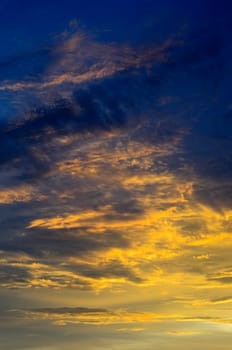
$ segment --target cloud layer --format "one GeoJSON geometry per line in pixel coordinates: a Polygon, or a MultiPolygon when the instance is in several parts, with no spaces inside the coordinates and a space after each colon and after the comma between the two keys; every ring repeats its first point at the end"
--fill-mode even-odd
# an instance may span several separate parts
{"type": "MultiPolygon", "coordinates": [[[[154,334],[167,338],[190,337],[203,344],[206,336],[214,335],[217,350],[217,337],[228,336],[232,326],[228,306],[231,302],[232,267],[231,263],[232,233],[231,183],[231,103],[228,91],[231,91],[230,68],[231,48],[229,37],[230,23],[218,17],[216,30],[210,18],[196,27],[192,24],[178,32],[162,36],[155,42],[153,37],[142,44],[106,40],[77,27],[74,21],[68,30],[49,39],[46,45],[0,62],[0,97],[3,102],[0,123],[0,215],[1,232],[0,245],[0,283],[6,302],[0,317],[7,335],[11,327],[25,326],[23,346],[37,349],[38,340],[31,346],[27,337],[37,337],[37,329],[46,334],[46,326],[55,337],[59,326],[65,326],[64,334],[71,334],[74,346],[76,330],[82,339],[88,339],[89,327],[93,327],[93,339],[100,341],[96,348],[90,338],[86,349],[102,348],[102,338],[115,339],[115,334],[120,334],[134,344],[130,335],[134,332],[139,345],[154,334]]],[[[51,350],[53,345],[45,340],[40,349],[51,350]]],[[[175,340],[175,349],[186,345],[175,340]]],[[[146,348],[154,349],[153,339],[146,348]]],[[[12,349],[6,338],[4,347],[12,349]]],[[[132,349],[131,344],[123,346],[125,350],[132,349]]],[[[116,342],[112,349],[121,349],[116,342]]],[[[155,345],[162,348],[162,340],[155,345]]],[[[148,21],[144,27],[154,25],[148,21]]]]}

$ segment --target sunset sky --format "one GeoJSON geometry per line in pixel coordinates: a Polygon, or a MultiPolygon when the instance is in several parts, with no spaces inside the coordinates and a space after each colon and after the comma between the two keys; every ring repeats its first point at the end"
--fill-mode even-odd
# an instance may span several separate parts
{"type": "Polygon", "coordinates": [[[232,341],[232,64],[232,6],[229,1],[119,0],[39,0],[1,0],[0,9],[0,263],[0,350],[7,350],[230,350],[232,341]]]}

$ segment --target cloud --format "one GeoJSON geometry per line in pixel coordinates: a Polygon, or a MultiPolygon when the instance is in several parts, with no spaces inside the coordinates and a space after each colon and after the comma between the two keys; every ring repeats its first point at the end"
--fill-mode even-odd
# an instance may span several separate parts
{"type": "Polygon", "coordinates": [[[150,78],[150,73],[145,72],[138,67],[130,71],[126,70],[107,79],[101,79],[97,82],[90,81],[87,86],[78,88],[74,86],[68,98],[53,98],[46,104],[42,103],[29,112],[26,116],[20,117],[16,124],[3,122],[0,127],[1,143],[0,159],[5,168],[15,169],[15,178],[21,181],[28,181],[45,176],[53,171],[53,166],[58,156],[64,154],[67,148],[65,144],[59,143],[59,139],[70,136],[80,138],[99,135],[105,135],[112,131],[133,129],[131,138],[142,144],[145,140],[158,146],[167,142],[177,143],[183,135],[183,129],[173,124],[170,128],[166,120],[159,122],[153,119],[152,112],[156,100],[151,96],[156,94],[157,81],[150,78]],[[146,110],[146,126],[141,125],[146,110]],[[58,148],[60,153],[49,152],[53,148],[58,148]]]}
{"type": "Polygon", "coordinates": [[[145,280],[136,267],[127,265],[118,257],[113,254],[112,257],[106,258],[106,255],[115,249],[121,252],[127,249],[131,244],[129,240],[117,231],[108,231],[101,233],[88,232],[88,229],[70,230],[67,232],[64,230],[49,232],[45,230],[38,230],[33,229],[30,233],[21,235],[13,240],[9,240],[1,244],[2,254],[2,277],[0,280],[0,284],[7,288],[28,288],[32,287],[73,288],[84,290],[101,289],[111,285],[118,281],[122,283],[142,284],[145,280]],[[21,279],[22,272],[25,272],[24,280],[21,279]]]}
{"type": "MultiPolygon", "coordinates": [[[[26,89],[32,89],[45,90],[66,84],[82,84],[90,81],[97,80],[112,76],[119,72],[127,70],[134,67],[138,68],[145,67],[150,67],[152,61],[163,62],[167,60],[169,49],[180,44],[180,42],[173,40],[168,40],[158,47],[153,46],[149,47],[133,48],[126,44],[104,43],[98,42],[90,37],[91,36],[82,31],[72,32],[65,32],[55,39],[56,44],[52,44],[50,49],[42,49],[36,54],[35,58],[40,57],[40,61],[47,58],[47,66],[46,73],[40,82],[30,81],[20,81],[11,83],[6,81],[1,84],[0,90],[5,90],[20,91],[26,89]]],[[[28,59],[24,54],[24,57],[21,57],[16,61],[28,59]]],[[[6,63],[11,65],[11,62],[6,63]]]]}
{"type": "Polygon", "coordinates": [[[31,190],[28,188],[18,187],[20,188],[5,190],[0,190],[0,204],[9,204],[15,202],[31,201],[32,195],[31,190]]]}
{"type": "MultiPolygon", "coordinates": [[[[3,310],[0,316],[3,336],[2,347],[11,349],[12,329],[18,346],[32,348],[36,342],[36,347],[82,348],[151,348],[188,347],[190,336],[194,347],[198,343],[207,347],[221,348],[229,337],[231,329],[230,311],[232,214],[231,207],[231,138],[230,63],[231,51],[229,34],[225,35],[217,18],[214,23],[195,21],[180,34],[184,40],[162,39],[159,30],[152,30],[146,44],[115,43],[91,37],[83,31],[64,33],[49,41],[47,46],[0,63],[2,114],[0,125],[0,221],[1,229],[0,252],[0,281],[3,310]],[[90,307],[75,307],[77,301],[90,307]],[[154,45],[154,36],[161,43],[154,45]],[[209,346],[209,333],[213,338],[209,346]]],[[[173,24],[166,20],[165,34],[173,24]]],[[[153,28],[158,29],[159,25],[152,23],[153,28]]]]}
{"type": "Polygon", "coordinates": [[[224,276],[226,277],[221,277],[209,278],[210,281],[214,281],[224,284],[231,284],[232,282],[232,277],[230,276],[224,276]]]}
{"type": "Polygon", "coordinates": [[[221,304],[228,303],[232,302],[232,296],[224,296],[226,297],[216,298],[211,300],[211,303],[216,304],[221,304]]]}
{"type": "Polygon", "coordinates": [[[1,265],[0,274],[0,285],[4,288],[25,288],[28,284],[29,279],[30,281],[31,276],[30,272],[25,268],[21,267],[7,266],[1,265]]]}
{"type": "MultiPolygon", "coordinates": [[[[157,324],[161,324],[161,326],[162,331],[166,331],[166,327],[171,325],[173,322],[186,324],[200,322],[202,325],[207,324],[231,324],[231,319],[224,319],[220,317],[208,316],[181,316],[177,314],[161,314],[149,312],[131,312],[121,309],[112,310],[97,308],[73,307],[63,307],[59,308],[40,308],[34,309],[8,310],[18,318],[33,321],[41,320],[45,321],[47,320],[51,321],[54,325],[59,326],[84,325],[98,326],[101,325],[122,325],[124,324],[129,326],[133,324],[144,325],[145,327],[154,323],[157,324]],[[163,323],[164,327],[162,327],[163,323]]],[[[184,329],[174,332],[176,334],[189,335],[189,332],[182,330],[184,329]]],[[[121,331],[124,329],[118,329],[121,331]]]]}
{"type": "MultiPolygon", "coordinates": [[[[214,311],[221,303],[217,301],[218,289],[226,296],[231,276],[219,272],[225,270],[230,257],[231,214],[229,193],[230,181],[229,145],[230,113],[218,113],[212,101],[212,87],[222,83],[217,73],[211,82],[208,65],[213,70],[223,57],[224,47],[205,36],[199,46],[198,39],[191,38],[177,48],[173,41],[167,42],[157,48],[132,48],[126,45],[106,44],[76,35],[65,37],[49,51],[51,62],[43,67],[42,78],[36,81],[7,82],[9,88],[27,101],[26,108],[10,122],[2,121],[0,130],[1,148],[1,223],[3,230],[0,247],[3,257],[0,283],[5,288],[32,288],[40,291],[44,289],[83,292],[88,296],[95,292],[122,293],[128,303],[131,290],[136,295],[165,293],[170,296],[182,294],[190,296],[188,301],[180,301],[177,307],[191,309],[195,304],[204,312],[209,305],[214,311]],[[199,295],[204,292],[208,304],[199,295]],[[37,102],[32,109],[34,98],[37,102]]],[[[131,322],[144,323],[163,322],[166,316],[142,315],[136,313],[112,311],[92,312],[87,310],[59,308],[55,309],[28,310],[27,318],[43,319],[58,325],[74,324],[114,324],[131,322]]],[[[192,316],[191,322],[214,323],[216,318],[209,320],[192,316]]],[[[177,315],[168,317],[176,324],[187,321],[177,315]]],[[[160,302],[160,310],[166,307],[160,302]]]]}
{"type": "Polygon", "coordinates": [[[13,310],[14,313],[18,314],[18,317],[31,320],[31,321],[40,319],[44,320],[48,320],[52,321],[54,325],[60,326],[64,326],[76,324],[83,325],[96,325],[94,326],[102,325],[125,324],[138,323],[159,322],[159,315],[148,313],[128,312],[125,310],[115,310],[113,311],[105,309],[97,308],[89,308],[79,307],[71,308],[66,307],[62,308],[43,308],[37,309],[17,310],[13,310]]]}
{"type": "Polygon", "coordinates": [[[64,230],[49,232],[43,229],[41,230],[34,230],[25,235],[20,236],[15,240],[15,244],[11,246],[10,242],[3,244],[1,248],[8,251],[24,252],[30,255],[39,257],[74,256],[82,255],[88,252],[102,250],[104,250],[110,247],[128,247],[129,241],[120,234],[116,232],[112,231],[107,232],[107,241],[105,235],[97,234],[88,234],[88,230],[82,229],[79,230],[66,232],[64,230]]]}

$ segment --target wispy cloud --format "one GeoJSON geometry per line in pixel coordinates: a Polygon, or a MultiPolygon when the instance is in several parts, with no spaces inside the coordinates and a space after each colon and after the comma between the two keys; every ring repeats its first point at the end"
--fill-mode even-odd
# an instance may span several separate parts
{"type": "Polygon", "coordinates": [[[48,54],[48,56],[53,58],[52,62],[48,67],[40,82],[30,81],[8,82],[6,81],[1,84],[0,91],[8,90],[15,91],[21,91],[26,89],[45,90],[67,84],[82,84],[90,81],[97,80],[112,76],[120,72],[133,68],[139,69],[143,67],[149,69],[154,62],[166,62],[168,58],[168,51],[173,47],[180,45],[182,42],[175,40],[168,40],[161,45],[156,47],[148,47],[134,48],[127,45],[121,45],[114,43],[101,43],[96,41],[83,31],[79,31],[72,33],[65,32],[60,36],[58,45],[52,45],[50,51],[43,50],[43,54],[48,54]]]}

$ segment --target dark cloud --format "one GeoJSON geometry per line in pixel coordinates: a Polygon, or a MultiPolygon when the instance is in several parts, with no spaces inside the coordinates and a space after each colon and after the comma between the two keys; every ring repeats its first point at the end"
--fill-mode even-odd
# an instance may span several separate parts
{"type": "Polygon", "coordinates": [[[22,252],[34,257],[47,259],[67,257],[72,257],[85,256],[86,253],[101,251],[115,247],[126,248],[130,246],[129,240],[121,235],[121,233],[109,231],[104,234],[88,234],[88,228],[83,227],[78,230],[47,230],[43,228],[31,229],[31,232],[28,233],[11,241],[7,241],[1,244],[1,249],[10,252],[22,252]]]}
{"type": "MultiPolygon", "coordinates": [[[[22,119],[15,125],[9,125],[5,122],[1,122],[0,129],[1,145],[0,154],[1,168],[8,166],[15,168],[19,173],[17,178],[29,180],[47,173],[51,170],[53,164],[54,158],[58,157],[56,146],[51,143],[58,136],[66,136],[95,134],[108,132],[113,129],[125,129],[132,123],[133,127],[140,123],[138,119],[144,108],[151,108],[154,103],[154,99],[151,95],[156,94],[156,82],[150,81],[145,72],[124,72],[112,78],[105,79],[97,83],[92,83],[85,87],[76,90],[71,98],[67,100],[63,99],[52,101],[51,105],[40,106],[31,111],[31,117],[28,119],[22,119]]],[[[161,132],[167,134],[166,139],[170,138],[170,132],[163,129],[161,132]]],[[[161,143],[159,138],[151,142],[161,143]]],[[[64,149],[59,149],[59,156],[64,149]]]]}
{"type": "Polygon", "coordinates": [[[232,284],[232,277],[226,276],[224,277],[220,277],[210,278],[207,280],[218,282],[224,284],[232,284]]]}
{"type": "MultiPolygon", "coordinates": [[[[118,218],[122,220],[125,215],[128,219],[130,215],[131,218],[136,217],[144,213],[144,209],[143,207],[136,198],[133,198],[132,193],[129,192],[131,191],[124,191],[126,199],[124,199],[122,195],[120,198],[120,196],[113,194],[112,199],[111,206],[112,204],[112,209],[118,214],[118,218]]],[[[112,219],[116,218],[116,214],[112,214],[114,215],[111,215],[112,219]]],[[[108,216],[105,217],[110,219],[110,218],[109,214],[108,216]]]]}
{"type": "Polygon", "coordinates": [[[31,279],[31,275],[29,271],[25,268],[19,267],[9,266],[2,264],[0,268],[0,284],[1,286],[5,286],[6,288],[10,288],[25,287],[31,279]]]}
{"type": "Polygon", "coordinates": [[[176,220],[176,224],[178,228],[178,232],[180,232],[183,236],[187,236],[195,238],[195,239],[201,237],[201,236],[209,233],[209,232],[206,221],[202,220],[204,219],[194,218],[188,218],[188,219],[177,221],[176,220]]]}
{"type": "MultiPolygon", "coordinates": [[[[66,262],[63,267],[62,263],[65,258],[80,258],[84,259],[92,254],[98,253],[113,248],[127,249],[130,245],[130,241],[122,235],[117,232],[106,231],[105,233],[97,234],[89,233],[87,229],[66,230],[64,229],[58,230],[33,229],[27,234],[2,243],[0,248],[4,253],[6,257],[10,254],[23,254],[50,266],[59,266],[59,276],[53,275],[52,272],[47,273],[41,270],[40,275],[37,279],[38,284],[42,281],[47,281],[55,284],[61,287],[64,282],[72,287],[84,290],[92,289],[91,283],[80,278],[85,277],[95,280],[103,278],[122,278],[128,281],[138,284],[144,281],[132,267],[124,265],[120,260],[114,259],[107,262],[97,261],[94,265],[87,262],[77,263],[66,262]],[[75,273],[72,278],[65,275],[67,271],[75,273]]],[[[25,268],[2,266],[0,277],[0,283],[8,287],[12,284],[13,288],[30,285],[33,278],[33,271],[25,264],[25,268]]],[[[13,259],[9,264],[15,264],[13,259]]]]}
{"type": "Polygon", "coordinates": [[[100,308],[94,308],[76,307],[61,307],[57,308],[45,308],[27,309],[23,310],[27,312],[27,311],[35,313],[41,313],[63,315],[68,315],[73,316],[81,314],[95,313],[99,314],[100,313],[102,314],[107,313],[105,314],[110,313],[110,311],[106,309],[100,308]]]}
{"type": "Polygon", "coordinates": [[[145,280],[139,276],[134,271],[130,266],[126,266],[118,260],[115,259],[106,263],[100,263],[95,266],[87,264],[81,264],[69,265],[68,268],[72,271],[77,273],[83,276],[88,277],[95,279],[106,278],[124,278],[127,280],[137,284],[141,283],[145,280]]]}
{"type": "Polygon", "coordinates": [[[232,204],[231,196],[232,194],[232,185],[230,182],[229,184],[223,183],[220,186],[217,181],[209,185],[205,184],[201,186],[200,184],[195,186],[194,191],[194,195],[197,200],[203,204],[211,207],[215,210],[220,212],[222,210],[231,208],[232,204]]]}
{"type": "Polygon", "coordinates": [[[228,301],[228,302],[232,300],[232,296],[225,296],[227,297],[215,298],[210,300],[212,304],[213,303],[218,303],[223,302],[221,303],[226,302],[228,301]]]}

